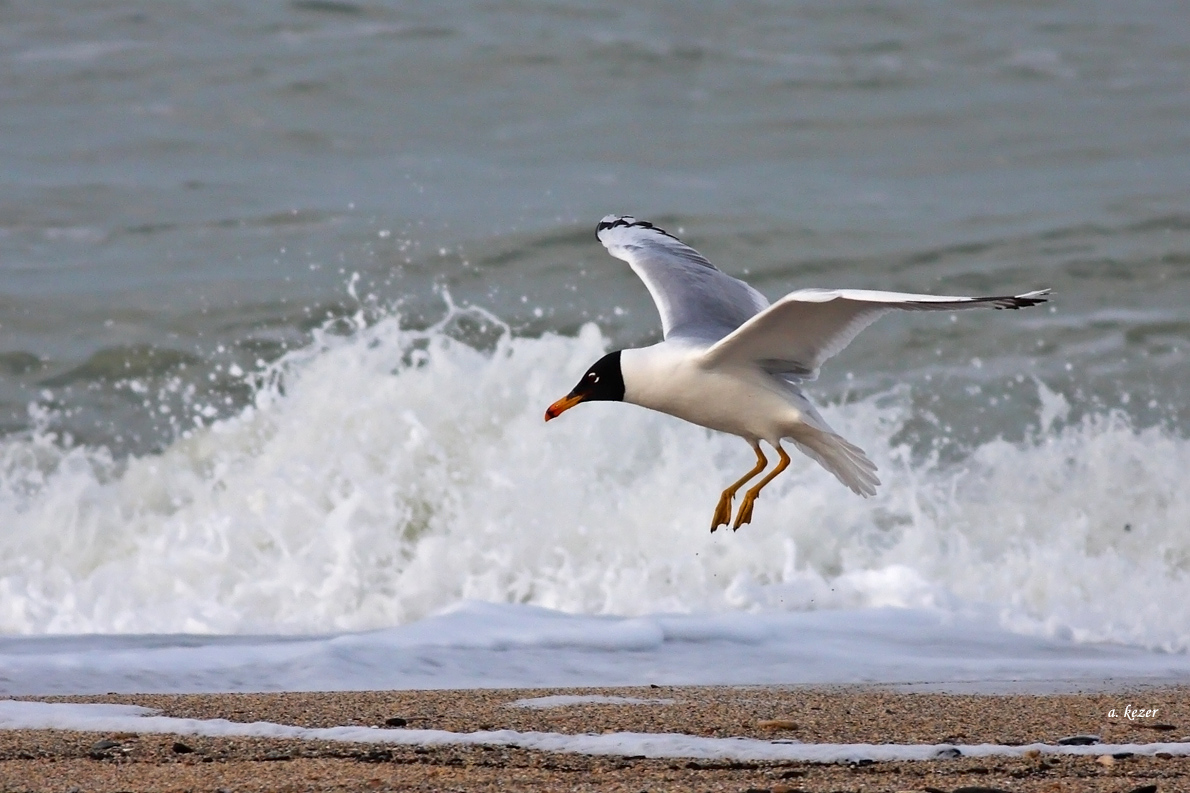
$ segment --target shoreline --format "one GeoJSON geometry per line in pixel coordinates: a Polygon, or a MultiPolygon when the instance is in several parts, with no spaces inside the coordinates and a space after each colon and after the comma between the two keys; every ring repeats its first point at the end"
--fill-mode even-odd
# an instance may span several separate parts
{"type": "MultiPolygon", "coordinates": [[[[278,790],[342,791],[351,790],[709,790],[713,791],[940,790],[973,787],[1023,791],[1046,790],[1129,791],[1151,784],[1164,791],[1190,788],[1190,757],[1176,755],[1112,757],[1088,748],[1083,756],[1053,754],[820,763],[803,761],[593,755],[493,745],[353,743],[323,740],[112,731],[0,729],[0,791],[89,791],[278,790]]],[[[890,690],[886,687],[779,687],[757,686],[511,689],[245,694],[124,695],[17,698],[26,702],[135,704],[174,718],[260,722],[309,728],[350,727],[471,732],[493,730],[558,734],[657,733],[719,739],[745,738],[820,744],[1052,744],[1071,735],[1098,735],[1104,744],[1190,742],[1190,687],[1142,687],[1110,692],[989,695],[890,690]],[[603,702],[581,701],[593,697],[614,698],[603,702]]]]}

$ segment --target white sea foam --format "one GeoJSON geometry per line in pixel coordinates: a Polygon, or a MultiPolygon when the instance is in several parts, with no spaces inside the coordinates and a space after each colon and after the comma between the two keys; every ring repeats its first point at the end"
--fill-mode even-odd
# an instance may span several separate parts
{"type": "Polygon", "coordinates": [[[852,744],[769,741],[746,738],[714,738],[675,733],[645,733],[615,732],[596,735],[498,730],[466,733],[420,729],[379,729],[355,726],[305,728],[268,722],[241,723],[220,719],[190,719],[160,716],[157,711],[137,706],[82,703],[52,703],[0,700],[0,729],[62,729],[86,731],[190,735],[214,737],[252,737],[415,746],[508,746],[539,751],[607,756],[794,761],[824,763],[854,762],[864,760],[881,762],[927,760],[956,757],[955,750],[966,757],[1021,756],[1031,752],[1079,756],[1124,753],[1152,756],[1159,752],[1179,756],[1190,755],[1190,744],[1180,742],[1067,746],[1036,743],[1019,746],[991,744],[852,744]]]}
{"type": "Polygon", "coordinates": [[[396,628],[313,637],[52,636],[0,639],[0,693],[9,695],[132,692],[354,690],[692,685],[817,684],[927,684],[945,690],[995,692],[1106,689],[1139,684],[1165,684],[1185,680],[1190,673],[1190,656],[1155,652],[1136,648],[1016,634],[996,628],[988,616],[965,618],[936,610],[876,608],[782,612],[616,617],[567,614],[531,606],[468,602],[439,615],[396,628]]]}
{"type": "MultiPolygon", "coordinates": [[[[1190,648],[1190,492],[1184,487],[1190,443],[1160,428],[1137,431],[1120,416],[1100,413],[1073,424],[1057,421],[1041,437],[1024,443],[986,442],[959,464],[920,460],[890,441],[908,415],[908,398],[896,393],[824,410],[831,422],[879,463],[885,484],[875,500],[856,499],[813,463],[796,454],[789,472],[766,490],[751,524],[737,533],[706,531],[718,490],[752,464],[743,442],[622,404],[587,404],[546,425],[541,414],[606,347],[593,325],[574,337],[512,338],[506,334],[486,353],[449,338],[459,312],[428,331],[402,330],[396,318],[383,319],[348,336],[325,334],[269,371],[251,409],[180,439],[161,454],[115,462],[102,450],[62,447],[43,435],[0,441],[0,633],[17,634],[108,632],[266,633],[358,631],[407,624],[467,600],[521,603],[588,615],[704,614],[893,606],[988,618],[1015,632],[1179,650],[1190,648]]],[[[715,622],[710,618],[686,626],[697,633],[715,622]]],[[[639,642],[656,640],[643,622],[639,642]]],[[[1046,423],[1060,412],[1050,399],[1046,423]]]]}
{"type": "Polygon", "coordinates": [[[508,707],[514,707],[538,710],[558,708],[579,705],[669,705],[674,704],[676,700],[665,698],[647,698],[599,695],[554,695],[521,699],[508,703],[508,707]]]}

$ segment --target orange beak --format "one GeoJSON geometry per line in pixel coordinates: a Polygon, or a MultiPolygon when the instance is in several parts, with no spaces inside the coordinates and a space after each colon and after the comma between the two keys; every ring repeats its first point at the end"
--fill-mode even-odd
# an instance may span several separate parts
{"type": "Polygon", "coordinates": [[[544,420],[547,422],[559,416],[566,411],[583,401],[585,397],[581,394],[576,394],[572,393],[558,400],[554,403],[546,410],[544,420]]]}

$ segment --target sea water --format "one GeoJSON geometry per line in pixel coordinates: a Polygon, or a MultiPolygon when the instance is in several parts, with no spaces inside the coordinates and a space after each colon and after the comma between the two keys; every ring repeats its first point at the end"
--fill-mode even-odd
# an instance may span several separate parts
{"type": "Polygon", "coordinates": [[[160,4],[12,5],[0,10],[0,184],[0,689],[8,692],[662,683],[1184,679],[1190,642],[1187,349],[1190,344],[1190,167],[1183,155],[1190,66],[1172,4],[973,7],[713,4],[676,15],[669,6],[392,5],[296,2],[227,12],[160,4]],[[625,405],[586,404],[546,426],[541,415],[603,351],[659,339],[657,316],[641,283],[594,240],[594,223],[607,212],[631,212],[660,224],[773,298],[802,286],[846,286],[957,294],[1056,289],[1052,303],[1025,311],[888,317],[862,335],[807,389],[831,424],[880,466],[881,493],[861,500],[800,454],[758,501],[753,522],[736,533],[707,531],[718,492],[753,464],[746,443],[625,405]]]}

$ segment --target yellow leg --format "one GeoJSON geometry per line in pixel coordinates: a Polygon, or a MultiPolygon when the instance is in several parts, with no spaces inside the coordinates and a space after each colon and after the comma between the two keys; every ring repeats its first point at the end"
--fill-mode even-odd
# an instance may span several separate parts
{"type": "Polygon", "coordinates": [[[733,530],[737,530],[742,525],[750,522],[752,515],[753,505],[761,490],[770,482],[787,468],[791,461],[789,456],[779,444],[777,448],[780,459],[772,471],[753,487],[749,489],[746,493],[733,526],[733,530]]]}
{"type": "Polygon", "coordinates": [[[757,465],[741,478],[723,491],[720,498],[713,517],[711,532],[715,532],[720,525],[727,525],[731,522],[732,506],[732,501],[738,489],[755,476],[764,470],[767,464],[767,460],[758,444],[751,444],[757,457],[757,465]]]}

